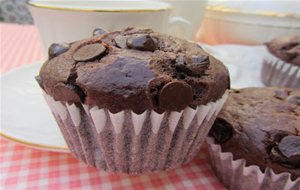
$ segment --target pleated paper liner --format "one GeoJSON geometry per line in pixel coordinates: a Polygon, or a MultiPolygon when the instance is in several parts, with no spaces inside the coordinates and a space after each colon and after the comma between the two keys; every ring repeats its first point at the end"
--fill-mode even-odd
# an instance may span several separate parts
{"type": "Polygon", "coordinates": [[[159,114],[154,111],[147,110],[143,113],[139,115],[130,110],[126,110],[116,113],[112,113],[105,109],[100,109],[96,106],[92,107],[82,104],[69,104],[54,100],[52,97],[44,93],[45,98],[54,115],[68,146],[75,157],[89,165],[109,172],[126,173],[133,174],[162,171],[178,167],[190,161],[196,156],[210,129],[216,117],[227,98],[228,94],[227,91],[224,96],[215,102],[211,102],[206,105],[199,106],[195,109],[188,107],[181,112],[169,111],[159,114]]]}
{"type": "Polygon", "coordinates": [[[233,155],[229,152],[222,152],[219,144],[214,143],[214,139],[209,136],[206,140],[208,147],[210,157],[211,165],[217,176],[220,180],[228,189],[233,190],[299,190],[300,186],[300,177],[293,181],[291,179],[291,175],[285,172],[279,174],[275,174],[272,169],[266,168],[265,172],[261,171],[258,166],[253,165],[249,166],[246,166],[246,160],[242,159],[233,160],[233,155]]]}
{"type": "Polygon", "coordinates": [[[264,58],[263,63],[261,72],[261,76],[263,83],[267,86],[272,86],[287,87],[291,88],[300,89],[300,66],[294,65],[287,62],[285,62],[274,56],[268,52],[267,51],[265,59],[264,58]]]}

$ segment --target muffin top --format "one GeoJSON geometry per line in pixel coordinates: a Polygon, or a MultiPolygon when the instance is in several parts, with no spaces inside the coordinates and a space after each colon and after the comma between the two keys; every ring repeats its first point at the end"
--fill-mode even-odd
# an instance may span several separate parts
{"type": "Polygon", "coordinates": [[[214,137],[216,142],[220,144],[222,148],[222,152],[231,152],[235,159],[245,159],[247,165],[258,165],[263,171],[267,167],[272,168],[275,173],[286,172],[291,172],[293,180],[300,176],[300,91],[288,89],[270,87],[268,88],[248,88],[237,90],[231,90],[228,99],[213,126],[209,134],[214,137]]]}
{"type": "Polygon", "coordinates": [[[300,36],[289,36],[287,37],[283,37],[274,39],[270,42],[266,43],[266,45],[268,49],[273,55],[286,62],[296,65],[300,66],[300,36]]]}
{"type": "Polygon", "coordinates": [[[154,110],[158,112],[169,111],[180,111],[188,106],[194,108],[199,105],[218,100],[229,86],[229,78],[228,71],[222,63],[204,51],[199,45],[167,35],[157,33],[149,29],[127,28],[123,30],[107,33],[101,29],[95,29],[93,37],[68,44],[52,44],[49,49],[49,58],[43,65],[37,79],[43,89],[56,100],[71,103],[80,102],[89,105],[108,109],[113,113],[128,109],[133,111],[138,114],[143,112],[147,109],[154,110]]]}

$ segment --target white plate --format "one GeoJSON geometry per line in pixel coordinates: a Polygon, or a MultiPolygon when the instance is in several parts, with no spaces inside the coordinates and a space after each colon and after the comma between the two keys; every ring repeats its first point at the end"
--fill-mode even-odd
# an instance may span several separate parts
{"type": "Polygon", "coordinates": [[[1,77],[1,130],[0,134],[6,138],[25,145],[45,150],[63,152],[69,152],[67,146],[47,105],[43,98],[40,88],[34,78],[37,74],[42,64],[32,64],[13,71],[1,77]]]}
{"type": "Polygon", "coordinates": [[[233,45],[221,45],[215,46],[201,45],[204,49],[215,57],[223,62],[227,67],[229,69],[231,81],[231,88],[259,87],[263,87],[265,85],[261,81],[260,76],[260,72],[262,64],[263,59],[267,53],[265,46],[255,46],[233,45]]]}
{"type": "MultiPolygon", "coordinates": [[[[50,151],[65,152],[69,152],[69,151],[57,125],[42,95],[41,90],[34,78],[37,74],[42,64],[33,64],[13,71],[1,77],[1,128],[0,135],[10,140],[32,147],[50,151]]],[[[232,88],[239,88],[251,86],[263,86],[261,82],[260,83],[259,73],[262,57],[261,55],[264,50],[260,45],[256,47],[227,45],[228,46],[217,46],[213,47],[209,46],[202,46],[216,57],[224,62],[230,70],[232,88]]]]}

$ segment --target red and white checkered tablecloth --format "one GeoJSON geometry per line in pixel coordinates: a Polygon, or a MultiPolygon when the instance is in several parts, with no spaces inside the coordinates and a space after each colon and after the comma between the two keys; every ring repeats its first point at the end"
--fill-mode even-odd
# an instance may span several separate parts
{"type": "MultiPolygon", "coordinates": [[[[0,189],[10,190],[25,189],[52,189],[104,189],[106,190],[113,189],[195,189],[204,190],[225,189],[215,176],[208,163],[207,152],[205,147],[202,148],[201,152],[194,161],[183,167],[168,172],[164,172],[146,175],[139,175],[131,176],[123,174],[111,174],[89,167],[78,161],[69,154],[42,151],[16,144],[1,137],[0,140],[0,189]]],[[[7,24],[0,24],[0,54],[1,72],[2,74],[17,67],[39,61],[42,61],[42,49],[36,28],[33,26],[26,26],[7,24]]]]}

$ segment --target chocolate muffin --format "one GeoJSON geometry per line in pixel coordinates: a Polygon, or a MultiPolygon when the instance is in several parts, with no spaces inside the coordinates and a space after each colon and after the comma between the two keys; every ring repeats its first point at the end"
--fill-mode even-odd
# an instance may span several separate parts
{"type": "MultiPolygon", "coordinates": [[[[293,180],[298,179],[298,188],[300,183],[300,91],[291,89],[271,87],[261,88],[256,87],[230,91],[228,99],[210,131],[210,136],[214,137],[215,142],[221,146],[221,153],[231,153],[233,156],[233,160],[241,159],[245,160],[245,166],[255,165],[259,167],[262,172],[265,172],[271,168],[276,174],[280,174],[286,172],[285,174],[293,180]]],[[[238,185],[234,185],[230,182],[225,180],[227,187],[232,186],[239,187],[238,185]]],[[[212,154],[213,157],[221,155],[212,154]]],[[[222,173],[220,167],[217,171],[222,173]]],[[[233,170],[238,171],[238,169],[233,170]]]]}
{"type": "Polygon", "coordinates": [[[222,63],[208,54],[198,45],[170,36],[158,33],[149,29],[127,28],[123,30],[108,33],[101,29],[95,29],[93,37],[68,44],[52,44],[49,50],[49,58],[44,64],[37,79],[44,92],[47,101],[58,123],[70,149],[77,158],[92,166],[113,172],[140,173],[164,170],[176,167],[190,161],[197,153],[204,138],[207,134],[218,112],[226,99],[226,90],[229,86],[228,71],[222,63]]]}
{"type": "Polygon", "coordinates": [[[288,87],[293,88],[300,89],[300,36],[289,36],[275,39],[270,42],[266,43],[266,47],[269,53],[268,53],[263,61],[263,64],[261,72],[261,78],[265,85],[270,86],[288,87]]]}

